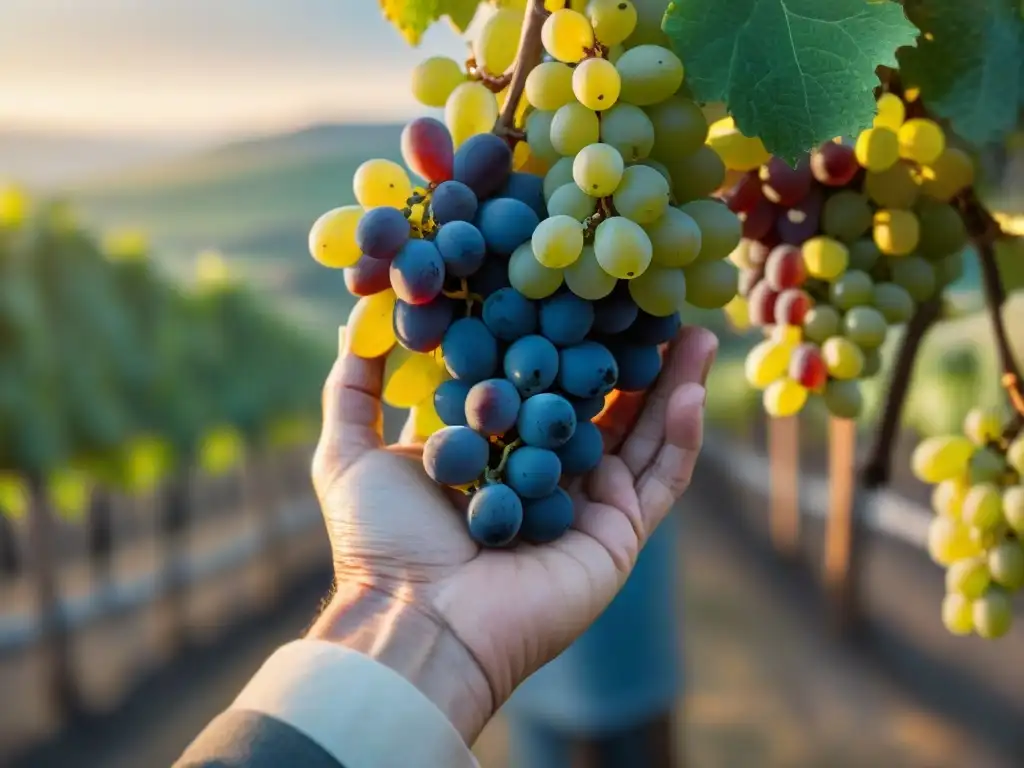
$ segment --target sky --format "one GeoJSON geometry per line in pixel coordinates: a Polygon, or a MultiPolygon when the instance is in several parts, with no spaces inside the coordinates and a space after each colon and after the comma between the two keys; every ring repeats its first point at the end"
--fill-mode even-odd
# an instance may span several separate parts
{"type": "Polygon", "coordinates": [[[414,50],[382,16],[377,0],[0,0],[0,128],[102,135],[161,137],[224,137],[282,131],[318,121],[366,122],[402,119],[419,111],[409,92],[409,72],[428,55],[444,54],[463,59],[466,46],[444,20],[434,26],[414,50]]]}

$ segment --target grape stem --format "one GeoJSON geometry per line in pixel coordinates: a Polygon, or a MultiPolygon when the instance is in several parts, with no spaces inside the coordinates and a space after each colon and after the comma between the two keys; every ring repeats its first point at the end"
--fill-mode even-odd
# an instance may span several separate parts
{"type": "Polygon", "coordinates": [[[914,363],[922,341],[927,332],[940,317],[942,304],[940,297],[935,297],[920,305],[908,324],[901,342],[887,389],[886,399],[869,456],[861,471],[861,484],[870,491],[888,485],[891,473],[892,453],[913,371],[914,363]]]}
{"type": "Polygon", "coordinates": [[[525,134],[515,128],[515,116],[525,88],[526,79],[530,73],[541,61],[543,53],[543,45],[541,39],[541,30],[548,15],[543,0],[530,0],[520,39],[516,58],[511,68],[506,101],[494,127],[494,133],[506,139],[512,145],[525,138],[525,134]]]}
{"type": "Polygon", "coordinates": [[[493,75],[489,73],[483,68],[478,65],[474,57],[470,57],[466,62],[466,69],[470,79],[478,81],[494,93],[499,93],[505,89],[511,82],[513,73],[512,69],[500,75],[493,75]]]}
{"type": "Polygon", "coordinates": [[[518,448],[523,445],[522,439],[517,439],[506,445],[503,450],[501,460],[496,468],[487,470],[486,476],[489,483],[501,482],[501,478],[511,454],[518,448]]]}

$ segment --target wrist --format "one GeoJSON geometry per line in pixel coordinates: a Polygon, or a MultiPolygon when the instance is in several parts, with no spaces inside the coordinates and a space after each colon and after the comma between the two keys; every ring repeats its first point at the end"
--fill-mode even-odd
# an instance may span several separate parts
{"type": "Polygon", "coordinates": [[[332,642],[361,653],[399,673],[437,706],[455,727],[468,745],[472,745],[494,711],[493,697],[486,677],[472,654],[444,622],[410,603],[383,591],[362,585],[338,584],[338,590],[309,632],[309,637],[332,642]]]}

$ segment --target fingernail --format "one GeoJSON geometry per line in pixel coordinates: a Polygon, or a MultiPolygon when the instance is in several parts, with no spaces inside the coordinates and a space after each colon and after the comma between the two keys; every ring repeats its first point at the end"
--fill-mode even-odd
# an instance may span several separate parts
{"type": "Polygon", "coordinates": [[[339,357],[343,356],[347,353],[347,348],[346,344],[347,340],[347,327],[343,325],[338,328],[338,353],[339,357]]]}

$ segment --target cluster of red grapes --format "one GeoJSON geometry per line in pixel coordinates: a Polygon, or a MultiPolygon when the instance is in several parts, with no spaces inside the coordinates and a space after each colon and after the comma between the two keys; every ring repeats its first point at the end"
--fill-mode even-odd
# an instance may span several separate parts
{"type": "Polygon", "coordinates": [[[891,326],[908,322],[919,304],[930,299],[960,276],[967,232],[959,210],[951,201],[974,181],[971,157],[947,144],[941,126],[926,118],[905,118],[909,106],[892,94],[882,96],[875,124],[851,142],[836,140],[823,144],[793,166],[777,158],[742,176],[725,195],[726,203],[742,219],[744,239],[730,258],[740,268],[739,297],[729,313],[765,330],[766,339],[751,350],[745,367],[749,383],[764,391],[764,408],[773,417],[791,416],[801,410],[811,394],[820,394],[830,412],[841,418],[857,418],[863,405],[858,380],[874,375],[881,367],[880,349],[891,326]]]}

